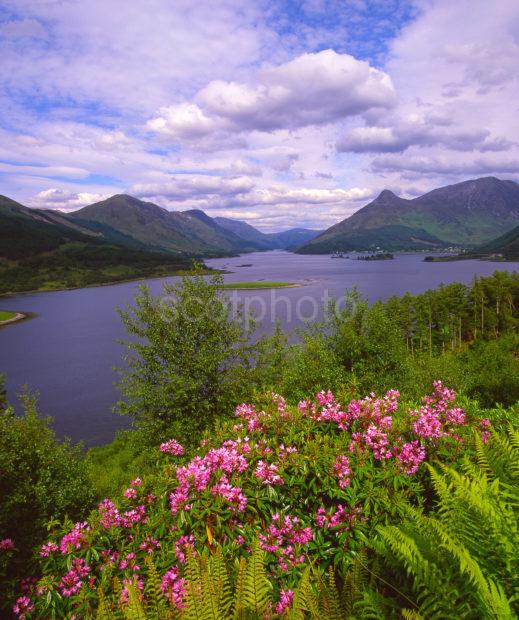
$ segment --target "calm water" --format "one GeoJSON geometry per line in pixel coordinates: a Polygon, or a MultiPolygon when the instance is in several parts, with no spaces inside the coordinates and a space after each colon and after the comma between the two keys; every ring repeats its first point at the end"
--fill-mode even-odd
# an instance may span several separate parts
{"type": "MultiPolygon", "coordinates": [[[[117,342],[126,336],[115,308],[131,303],[139,283],[132,283],[70,291],[39,293],[0,298],[0,309],[37,313],[37,318],[0,328],[0,372],[7,375],[8,396],[12,402],[24,383],[40,393],[40,412],[54,417],[57,432],[90,445],[111,441],[116,430],[125,426],[126,419],[111,413],[118,396],[114,383],[118,378],[113,368],[120,365],[124,348],[117,342]]],[[[270,329],[273,321],[280,320],[285,327],[292,328],[320,314],[326,295],[337,297],[354,284],[372,301],[408,291],[418,293],[443,283],[458,281],[469,283],[476,274],[488,275],[497,270],[518,270],[519,263],[497,263],[474,261],[446,263],[424,263],[421,255],[401,255],[390,261],[365,262],[330,258],[326,256],[304,256],[283,252],[265,252],[208,261],[211,266],[226,269],[234,273],[224,275],[227,282],[267,280],[296,282],[302,286],[287,289],[229,292],[234,301],[243,303],[263,318],[262,331],[270,329]]],[[[152,292],[159,294],[164,278],[148,281],[152,292]]]]}

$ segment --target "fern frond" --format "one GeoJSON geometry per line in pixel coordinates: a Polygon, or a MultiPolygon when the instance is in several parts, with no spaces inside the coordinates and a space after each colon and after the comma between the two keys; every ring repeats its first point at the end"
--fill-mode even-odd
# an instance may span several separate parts
{"type": "Polygon", "coordinates": [[[270,599],[271,585],[266,574],[266,564],[265,553],[261,549],[257,539],[253,546],[251,555],[248,560],[247,565],[244,586],[244,601],[247,608],[254,613],[261,617],[266,611],[270,599]]]}

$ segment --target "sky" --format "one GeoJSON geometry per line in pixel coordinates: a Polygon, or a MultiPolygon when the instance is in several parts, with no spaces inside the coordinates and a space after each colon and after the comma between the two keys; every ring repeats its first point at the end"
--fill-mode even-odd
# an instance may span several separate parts
{"type": "Polygon", "coordinates": [[[404,197],[417,196],[436,187],[486,175],[519,181],[519,4],[518,0],[237,0],[2,0],[0,7],[0,192],[30,207],[71,211],[118,193],[128,193],[172,210],[202,209],[210,215],[242,219],[266,232],[298,226],[323,229],[350,215],[387,188],[404,197]]]}

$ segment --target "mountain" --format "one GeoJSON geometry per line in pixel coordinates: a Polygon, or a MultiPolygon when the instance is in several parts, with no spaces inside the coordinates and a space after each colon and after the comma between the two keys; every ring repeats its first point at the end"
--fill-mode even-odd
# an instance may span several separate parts
{"type": "Polygon", "coordinates": [[[254,227],[247,223],[239,220],[222,217],[213,218],[220,226],[233,233],[245,240],[253,243],[260,249],[266,250],[275,249],[275,245],[270,235],[263,233],[254,227]]]}
{"type": "Polygon", "coordinates": [[[519,185],[512,181],[505,181],[492,177],[486,177],[440,188],[410,200],[401,198],[386,189],[373,201],[343,221],[333,226],[298,250],[303,253],[326,253],[336,250],[350,251],[374,248],[378,246],[388,250],[409,250],[441,248],[450,245],[474,246],[489,241],[519,224],[519,185]]]}
{"type": "Polygon", "coordinates": [[[215,256],[249,251],[260,248],[219,225],[202,211],[196,210],[181,212],[169,211],[153,203],[143,201],[128,195],[121,194],[110,197],[106,200],[90,205],[72,213],[68,217],[88,227],[93,223],[107,225],[149,247],[172,253],[195,256],[215,256]]]}
{"type": "Polygon", "coordinates": [[[273,239],[276,249],[294,249],[308,242],[318,236],[322,231],[300,228],[295,228],[269,235],[273,239]]]}
{"type": "Polygon", "coordinates": [[[112,282],[125,279],[167,275],[190,267],[191,261],[187,258],[150,250],[142,243],[104,224],[93,224],[90,228],[64,214],[48,210],[30,209],[4,196],[0,196],[0,293],[15,292],[40,289],[49,290],[112,282]]]}
{"type": "Polygon", "coordinates": [[[291,249],[299,246],[309,241],[314,238],[322,232],[309,229],[299,228],[295,228],[276,233],[263,233],[246,222],[229,218],[220,217],[216,217],[215,220],[219,225],[234,233],[243,239],[252,242],[261,249],[267,250],[272,249],[291,249]]]}

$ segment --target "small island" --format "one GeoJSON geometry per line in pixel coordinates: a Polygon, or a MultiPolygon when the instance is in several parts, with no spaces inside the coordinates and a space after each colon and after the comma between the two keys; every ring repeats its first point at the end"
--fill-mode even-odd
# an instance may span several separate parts
{"type": "Polygon", "coordinates": [[[19,321],[23,319],[27,318],[27,315],[19,312],[5,311],[0,310],[0,327],[9,324],[19,321]]]}
{"type": "Polygon", "coordinates": [[[230,290],[248,290],[263,289],[286,288],[291,288],[300,286],[299,284],[290,282],[270,281],[249,281],[247,282],[225,283],[218,287],[218,288],[230,290]]]}
{"type": "Polygon", "coordinates": [[[361,256],[357,257],[357,260],[365,261],[384,260],[393,260],[395,256],[391,253],[387,252],[381,252],[379,253],[378,253],[366,256],[361,256]]]}

